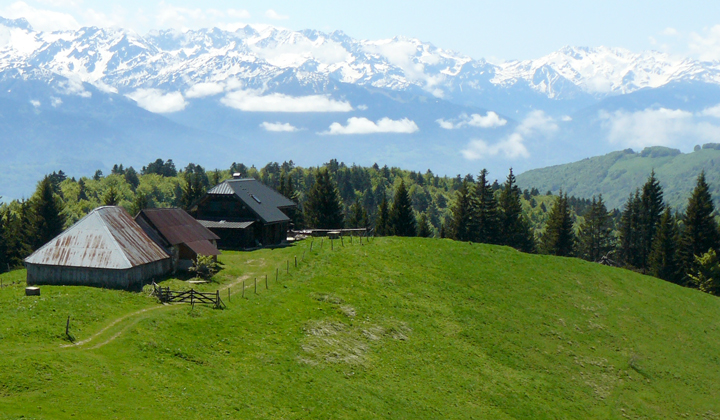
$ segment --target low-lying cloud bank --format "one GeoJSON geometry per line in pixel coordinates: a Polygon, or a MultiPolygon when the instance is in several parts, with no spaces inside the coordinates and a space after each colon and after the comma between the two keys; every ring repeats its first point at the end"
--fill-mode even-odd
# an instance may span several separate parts
{"type": "Polygon", "coordinates": [[[351,103],[344,101],[338,101],[324,95],[318,95],[300,96],[296,97],[278,93],[273,93],[266,95],[261,95],[260,92],[249,90],[238,90],[227,93],[221,100],[224,105],[247,112],[291,112],[295,113],[302,112],[348,112],[353,110],[351,103]]]}
{"type": "Polygon", "coordinates": [[[374,122],[366,118],[351,117],[347,121],[347,125],[344,126],[337,122],[331,124],[328,130],[318,134],[335,135],[362,134],[389,133],[399,133],[410,134],[418,131],[419,129],[416,123],[410,119],[404,118],[400,120],[393,120],[386,117],[374,122]]]}
{"type": "Polygon", "coordinates": [[[187,103],[180,92],[174,92],[166,93],[159,89],[151,88],[153,89],[139,89],[127,95],[130,98],[136,101],[139,106],[153,113],[169,113],[181,111],[187,106],[187,103]]]}
{"type": "Polygon", "coordinates": [[[484,116],[477,114],[473,114],[469,115],[464,113],[460,115],[457,119],[449,120],[440,119],[436,120],[440,126],[442,128],[450,130],[469,126],[483,128],[494,128],[503,126],[507,124],[507,120],[503,119],[497,113],[490,111],[484,116]]]}
{"type": "Polygon", "coordinates": [[[679,109],[669,109],[665,108],[653,109],[649,108],[644,110],[632,112],[622,111],[607,112],[603,110],[598,113],[604,127],[607,131],[607,140],[612,144],[616,144],[622,147],[641,148],[652,146],[678,147],[688,150],[696,144],[704,142],[717,142],[720,138],[720,127],[714,123],[716,119],[720,119],[720,104],[695,113],[679,109]]]}
{"type": "Polygon", "coordinates": [[[554,118],[547,116],[543,111],[537,110],[529,113],[526,117],[516,128],[513,132],[498,142],[491,144],[482,139],[472,139],[461,153],[465,159],[472,160],[478,160],[489,157],[501,155],[507,158],[516,158],[520,157],[527,158],[530,154],[525,144],[526,140],[539,136],[548,136],[553,134],[558,130],[558,126],[554,118]]]}

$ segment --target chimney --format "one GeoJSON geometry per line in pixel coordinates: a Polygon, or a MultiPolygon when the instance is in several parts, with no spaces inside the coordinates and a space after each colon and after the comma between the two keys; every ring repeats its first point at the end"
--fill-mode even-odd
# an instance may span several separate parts
{"type": "Polygon", "coordinates": [[[239,179],[241,178],[241,174],[237,172],[232,174],[233,179],[239,179]]]}

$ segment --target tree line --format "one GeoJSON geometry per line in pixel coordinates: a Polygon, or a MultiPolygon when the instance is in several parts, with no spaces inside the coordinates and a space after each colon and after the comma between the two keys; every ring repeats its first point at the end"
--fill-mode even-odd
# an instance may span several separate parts
{"type": "Polygon", "coordinates": [[[717,264],[720,239],[714,219],[714,209],[704,174],[700,175],[685,214],[674,212],[664,203],[662,189],[653,172],[643,187],[631,195],[622,210],[607,210],[601,196],[589,199],[542,193],[536,189],[520,191],[511,169],[503,183],[490,179],[485,169],[475,177],[471,175],[448,177],[375,165],[370,167],[352,166],[333,160],[317,168],[296,167],[293,162],[271,162],[261,169],[235,162],[226,170],[207,171],[201,166],[192,163],[178,170],[172,160],[158,159],[138,170],[118,164],[106,176],[98,169],[93,177],[69,178],[61,171],[48,175],[39,182],[35,193],[29,200],[15,200],[0,207],[0,235],[5,239],[0,247],[0,267],[18,266],[26,256],[97,206],[121,205],[132,214],[149,207],[180,207],[188,209],[213,186],[236,174],[257,179],[298,203],[298,209],[289,214],[295,227],[335,228],[340,227],[366,227],[381,235],[441,237],[459,240],[510,246],[522,251],[583,258],[592,262],[602,259],[676,283],[716,293],[720,287],[714,285],[712,271],[717,264]]]}

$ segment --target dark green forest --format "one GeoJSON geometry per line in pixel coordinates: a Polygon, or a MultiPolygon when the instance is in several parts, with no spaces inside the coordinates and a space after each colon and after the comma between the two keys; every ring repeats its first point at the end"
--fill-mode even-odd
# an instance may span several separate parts
{"type": "Polygon", "coordinates": [[[320,167],[302,168],[291,162],[271,162],[260,169],[235,162],[227,169],[208,170],[193,163],[178,169],[172,160],[158,159],[139,169],[116,164],[108,175],[98,170],[92,177],[69,178],[61,170],[48,175],[40,181],[32,197],[3,204],[0,210],[0,233],[5,240],[0,248],[0,265],[8,268],[20,266],[25,257],[98,206],[120,205],[133,215],[144,208],[177,207],[188,209],[213,186],[237,174],[257,179],[298,203],[298,210],[290,214],[294,228],[369,228],[376,235],[425,236],[510,246],[521,251],[579,258],[620,266],[714,294],[720,292],[713,273],[717,270],[720,239],[710,188],[702,172],[682,214],[666,205],[662,187],[651,170],[644,186],[631,194],[621,209],[608,209],[602,196],[582,200],[564,193],[541,192],[536,188],[520,190],[511,168],[504,180],[490,180],[486,171],[452,177],[438,176],[429,170],[424,173],[377,165],[364,167],[331,160],[320,167]]]}

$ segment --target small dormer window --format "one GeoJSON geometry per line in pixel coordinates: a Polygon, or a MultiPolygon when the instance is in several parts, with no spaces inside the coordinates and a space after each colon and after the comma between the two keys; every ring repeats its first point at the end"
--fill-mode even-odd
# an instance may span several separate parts
{"type": "Polygon", "coordinates": [[[261,200],[256,196],[254,194],[250,194],[253,199],[258,203],[261,204],[261,200]]]}

